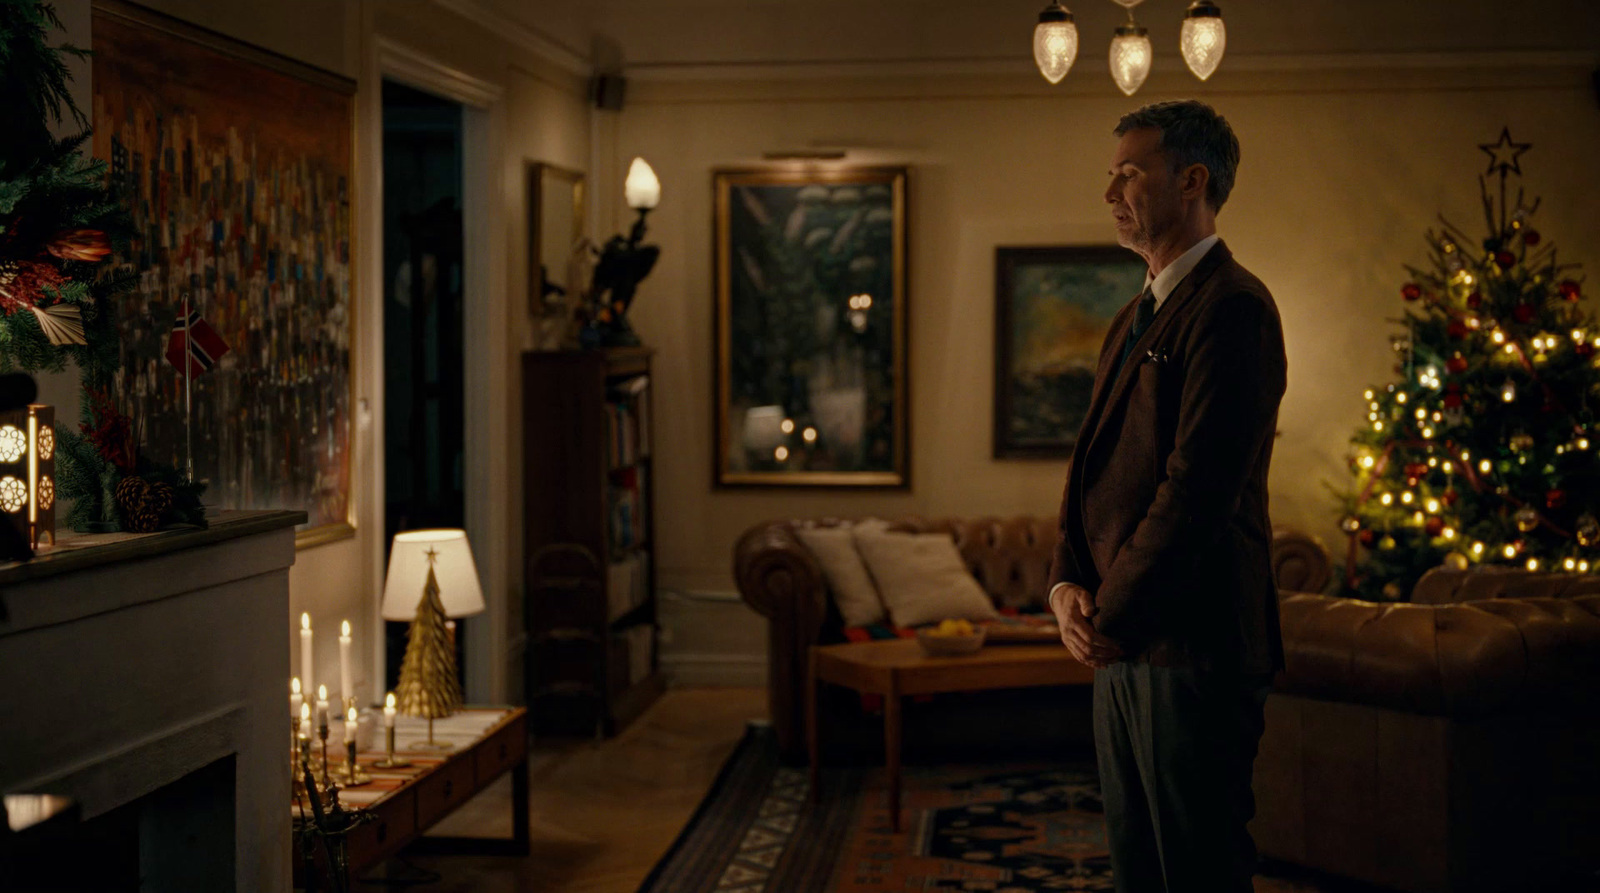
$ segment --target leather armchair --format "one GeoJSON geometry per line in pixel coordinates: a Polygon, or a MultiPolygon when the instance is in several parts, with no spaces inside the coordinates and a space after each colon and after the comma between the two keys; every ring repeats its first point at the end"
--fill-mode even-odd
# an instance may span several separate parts
{"type": "Polygon", "coordinates": [[[1256,817],[1250,828],[1263,855],[1402,890],[1428,891],[1566,889],[1600,864],[1600,654],[1600,595],[1595,578],[1483,568],[1462,572],[1433,570],[1416,585],[1413,603],[1385,604],[1284,591],[1280,603],[1287,665],[1267,703],[1266,729],[1255,766],[1256,817]]]}

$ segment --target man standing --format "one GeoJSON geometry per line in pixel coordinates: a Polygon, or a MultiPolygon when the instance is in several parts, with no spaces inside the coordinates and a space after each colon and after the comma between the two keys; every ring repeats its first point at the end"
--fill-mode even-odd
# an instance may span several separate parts
{"type": "Polygon", "coordinates": [[[1100,358],[1090,409],[1077,439],[1063,499],[1048,598],[1073,657],[1096,668],[1093,707],[1095,741],[1117,890],[1129,893],[1250,890],[1256,852],[1245,825],[1254,812],[1251,776],[1267,687],[1282,658],[1270,549],[1267,480],[1278,406],[1285,389],[1286,362],[1279,316],[1267,288],[1235,261],[1215,233],[1215,218],[1232,188],[1240,145],[1226,121],[1203,102],[1183,101],[1149,105],[1121,118],[1107,192],[1120,243],[1141,255],[1149,267],[1146,289],[1114,318],[1100,358]]]}

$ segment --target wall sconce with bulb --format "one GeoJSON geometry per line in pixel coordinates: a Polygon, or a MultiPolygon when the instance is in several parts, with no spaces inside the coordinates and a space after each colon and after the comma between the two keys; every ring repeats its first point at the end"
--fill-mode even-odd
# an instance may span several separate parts
{"type": "MultiPolygon", "coordinates": [[[[1185,13],[1180,38],[1180,50],[1188,68],[1203,82],[1217,70],[1226,48],[1226,30],[1221,11],[1214,0],[1192,0],[1185,13]]],[[[1033,35],[1034,59],[1042,76],[1052,84],[1059,83],[1071,68],[1079,47],[1079,37],[1072,12],[1056,0],[1040,13],[1033,35]]],[[[1113,79],[1124,94],[1132,96],[1148,77],[1153,61],[1153,49],[1146,29],[1135,20],[1133,10],[1144,0],[1112,0],[1127,9],[1128,21],[1116,28],[1110,48],[1109,65],[1113,79]]]]}
{"type": "Polygon", "coordinates": [[[646,232],[646,215],[659,204],[661,191],[660,182],[652,168],[643,158],[635,157],[631,163],[624,186],[624,196],[627,204],[639,214],[627,237],[618,234],[609,239],[601,249],[593,273],[590,295],[594,306],[593,316],[580,334],[580,341],[588,347],[634,345],[641,343],[626,318],[638,285],[651,271],[659,256],[659,246],[641,244],[646,232]]]}

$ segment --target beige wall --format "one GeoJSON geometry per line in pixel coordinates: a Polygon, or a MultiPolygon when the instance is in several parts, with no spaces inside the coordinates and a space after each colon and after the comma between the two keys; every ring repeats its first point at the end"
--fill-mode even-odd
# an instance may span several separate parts
{"type": "Polygon", "coordinates": [[[1473,231],[1482,225],[1475,178],[1487,161],[1475,145],[1495,139],[1502,124],[1538,148],[1524,157],[1529,192],[1546,197],[1537,225],[1573,261],[1600,262],[1600,183],[1589,155],[1600,125],[1586,66],[1487,68],[1473,55],[1406,70],[1376,57],[1366,65],[1229,72],[1227,63],[1209,86],[1171,71],[1172,53],[1136,99],[1123,99],[1098,67],[1089,67],[1053,91],[1035,74],[964,73],[959,66],[925,66],[914,75],[859,75],[838,67],[800,74],[781,66],[748,66],[728,78],[715,66],[641,65],[610,159],[596,169],[616,171],[635,153],[651,160],[664,184],[662,204],[650,218],[663,257],[634,306],[638,330],[658,351],[659,497],[662,583],[690,590],[730,590],[730,546],[745,527],[766,518],[809,515],[1054,513],[1063,480],[1062,462],[996,461],[990,458],[993,344],[993,251],[997,245],[1105,243],[1113,237],[1102,198],[1116,117],[1144,102],[1192,95],[1211,101],[1231,120],[1243,143],[1243,167],[1218,227],[1240,260],[1270,285],[1283,315],[1291,373],[1271,481],[1273,518],[1334,540],[1332,505],[1321,482],[1344,482],[1344,444],[1365,411],[1359,394],[1367,382],[1386,380],[1392,360],[1384,319],[1399,313],[1403,265],[1424,260],[1422,234],[1441,212],[1473,231]],[[760,161],[765,151],[824,147],[848,149],[851,161],[909,164],[912,489],[907,493],[717,491],[712,488],[711,169],[760,161]]]}

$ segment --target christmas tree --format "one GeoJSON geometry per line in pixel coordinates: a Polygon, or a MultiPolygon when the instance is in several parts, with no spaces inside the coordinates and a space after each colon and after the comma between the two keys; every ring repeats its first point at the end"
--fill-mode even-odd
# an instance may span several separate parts
{"type": "Polygon", "coordinates": [[[440,597],[440,591],[432,565],[436,554],[430,547],[428,574],[415,616],[407,634],[408,642],[401,669],[397,697],[398,709],[407,715],[432,719],[450,715],[461,706],[462,698],[456,666],[455,648],[446,626],[447,619],[440,597]]]}
{"type": "Polygon", "coordinates": [[[1354,487],[1343,493],[1342,528],[1349,538],[1344,594],[1374,600],[1402,600],[1425,571],[1442,564],[1459,570],[1478,564],[1496,564],[1538,571],[1589,573],[1600,570],[1600,441],[1594,406],[1600,395],[1594,339],[1600,332],[1584,307],[1576,265],[1558,262],[1556,247],[1529,224],[1539,202],[1526,203],[1520,185],[1510,197],[1511,180],[1521,178],[1519,159],[1529,148],[1503,130],[1497,143],[1479,146],[1490,158],[1488,173],[1479,177],[1486,228],[1485,238],[1473,240],[1447,221],[1428,233],[1428,268],[1407,267],[1412,279],[1403,285],[1403,329],[1394,339],[1398,380],[1366,389],[1367,421],[1351,438],[1354,487]]]}

